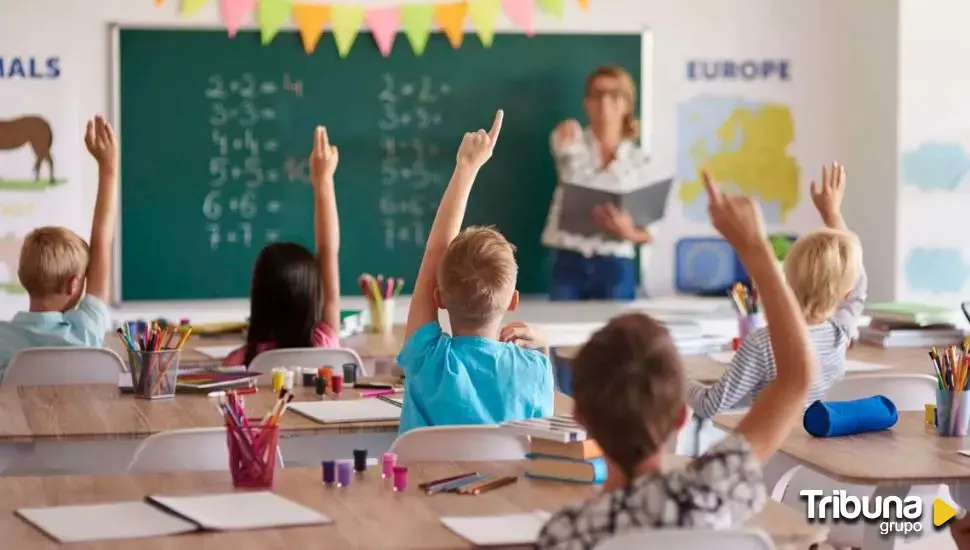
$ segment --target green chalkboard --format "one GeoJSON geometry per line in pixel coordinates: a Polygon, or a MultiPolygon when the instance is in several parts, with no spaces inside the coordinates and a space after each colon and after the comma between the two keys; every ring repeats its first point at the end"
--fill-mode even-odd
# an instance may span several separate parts
{"type": "Polygon", "coordinates": [[[432,35],[424,55],[415,56],[402,34],[388,59],[381,56],[370,35],[362,32],[347,59],[339,59],[331,34],[325,35],[314,54],[305,54],[295,33],[284,33],[264,47],[255,32],[242,32],[233,40],[218,30],[118,29],[118,78],[122,176],[121,293],[122,300],[204,299],[248,297],[252,264],[260,249],[273,240],[294,241],[313,248],[313,211],[306,161],[314,125],[325,124],[341,155],[336,182],[342,237],[340,263],[342,293],[359,294],[355,278],[364,271],[414,279],[436,207],[451,172],[462,133],[490,125],[496,108],[505,109],[505,125],[493,158],[481,172],[471,198],[465,224],[495,224],[517,247],[522,293],[542,293],[547,287],[550,253],[539,243],[556,177],[548,146],[548,134],[561,119],[581,116],[584,77],[599,64],[622,64],[640,81],[641,35],[499,35],[488,49],[470,34],[458,51],[451,48],[442,34],[432,35]]]}

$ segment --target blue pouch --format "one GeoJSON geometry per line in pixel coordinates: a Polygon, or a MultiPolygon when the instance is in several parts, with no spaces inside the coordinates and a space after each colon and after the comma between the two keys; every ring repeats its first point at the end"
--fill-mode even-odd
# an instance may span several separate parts
{"type": "Polygon", "coordinates": [[[803,426],[808,433],[816,437],[835,437],[883,430],[893,427],[898,421],[899,415],[895,404],[885,396],[877,395],[866,398],[849,401],[816,401],[806,409],[803,419],[803,426]]]}

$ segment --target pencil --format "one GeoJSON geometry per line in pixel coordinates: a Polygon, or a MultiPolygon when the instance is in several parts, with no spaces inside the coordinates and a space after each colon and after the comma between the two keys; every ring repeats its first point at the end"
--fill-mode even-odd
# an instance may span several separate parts
{"type": "Polygon", "coordinates": [[[418,487],[421,490],[426,490],[434,486],[459,480],[464,478],[479,475],[475,472],[470,472],[472,473],[467,473],[449,477],[419,484],[418,487]]]}
{"type": "Polygon", "coordinates": [[[512,476],[508,476],[492,480],[471,490],[471,494],[477,495],[516,483],[519,478],[512,476]]]}

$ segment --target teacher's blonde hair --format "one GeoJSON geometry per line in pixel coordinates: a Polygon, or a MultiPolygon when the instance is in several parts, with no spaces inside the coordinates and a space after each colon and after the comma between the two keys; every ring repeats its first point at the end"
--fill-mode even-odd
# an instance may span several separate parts
{"type": "Polygon", "coordinates": [[[595,81],[600,78],[608,78],[617,80],[620,86],[620,90],[627,100],[629,107],[629,112],[624,116],[622,134],[624,138],[633,141],[639,139],[640,125],[638,118],[634,114],[634,99],[636,95],[636,85],[628,71],[620,66],[607,65],[598,67],[589,76],[586,81],[586,95],[588,96],[595,81]]]}

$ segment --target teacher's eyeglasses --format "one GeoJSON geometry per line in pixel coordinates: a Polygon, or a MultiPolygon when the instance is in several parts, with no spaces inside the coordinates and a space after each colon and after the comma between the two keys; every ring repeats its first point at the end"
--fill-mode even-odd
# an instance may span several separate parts
{"type": "Polygon", "coordinates": [[[618,89],[591,89],[588,94],[588,98],[596,100],[609,99],[616,100],[627,96],[624,92],[618,89]]]}

